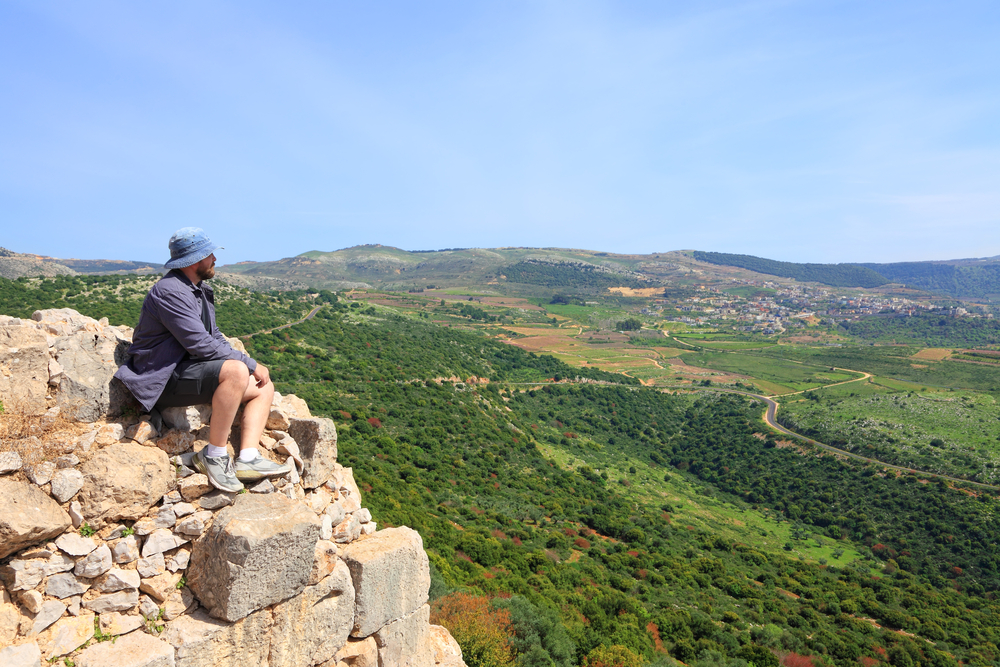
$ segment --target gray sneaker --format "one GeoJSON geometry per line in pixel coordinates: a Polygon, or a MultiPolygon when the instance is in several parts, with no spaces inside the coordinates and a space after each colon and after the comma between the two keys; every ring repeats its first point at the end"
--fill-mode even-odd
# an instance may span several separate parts
{"type": "Polygon", "coordinates": [[[207,476],[211,485],[220,490],[228,492],[237,492],[243,489],[243,485],[239,480],[234,469],[232,458],[228,456],[222,457],[209,457],[204,454],[204,448],[194,456],[193,463],[196,469],[207,476]]]}
{"type": "Polygon", "coordinates": [[[244,481],[253,481],[269,477],[282,476],[290,473],[290,467],[287,465],[280,465],[275,463],[260,456],[248,462],[237,459],[235,465],[235,474],[238,479],[244,481]]]}

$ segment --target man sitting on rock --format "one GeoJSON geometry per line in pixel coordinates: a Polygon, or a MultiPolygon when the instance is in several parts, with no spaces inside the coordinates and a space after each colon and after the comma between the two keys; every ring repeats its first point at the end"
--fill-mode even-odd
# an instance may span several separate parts
{"type": "Polygon", "coordinates": [[[146,411],[155,414],[158,409],[212,403],[209,443],[194,456],[194,466],[207,476],[213,486],[224,491],[234,492],[243,489],[243,482],[287,474],[291,469],[262,458],[257,448],[268,418],[274,392],[267,368],[231,346],[216,326],[213,290],[206,281],[214,276],[215,250],[219,249],[200,228],[187,227],[177,231],[169,241],[171,258],[164,267],[170,271],[151,288],[144,301],[127,361],[116,374],[146,411]],[[226,447],[237,410],[243,404],[240,454],[234,466],[226,447]]]}

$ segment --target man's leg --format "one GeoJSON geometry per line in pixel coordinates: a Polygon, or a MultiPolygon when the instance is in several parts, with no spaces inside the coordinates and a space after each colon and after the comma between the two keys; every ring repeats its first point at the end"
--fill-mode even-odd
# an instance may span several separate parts
{"type": "MultiPolygon", "coordinates": [[[[225,449],[236,413],[249,389],[249,382],[250,374],[246,365],[240,361],[229,359],[224,362],[219,374],[219,384],[212,397],[212,414],[209,440],[210,444],[225,449]]],[[[257,435],[258,440],[263,430],[263,423],[260,431],[257,435]]],[[[265,412],[264,420],[266,424],[267,413],[265,412]]],[[[243,442],[247,439],[244,433],[243,442]]]]}
{"type": "MultiPolygon", "coordinates": [[[[262,387],[258,387],[248,375],[247,385],[242,400],[244,407],[241,427],[241,449],[257,449],[269,416],[274,394],[274,388],[273,383],[269,382],[262,387]]],[[[246,370],[246,366],[242,367],[246,370]]]]}

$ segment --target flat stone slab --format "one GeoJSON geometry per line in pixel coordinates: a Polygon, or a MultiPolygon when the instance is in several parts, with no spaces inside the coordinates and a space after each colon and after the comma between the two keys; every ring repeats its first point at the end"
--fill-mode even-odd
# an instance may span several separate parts
{"type": "Polygon", "coordinates": [[[231,621],[239,620],[256,610],[285,600],[301,592],[309,581],[320,530],[319,518],[304,504],[292,501],[280,494],[259,495],[241,494],[233,504],[218,513],[208,531],[194,544],[187,576],[188,584],[204,607],[215,617],[231,621]]]}
{"type": "Polygon", "coordinates": [[[351,636],[364,637],[372,634],[391,622],[408,616],[427,602],[430,583],[429,563],[419,533],[407,527],[387,529],[345,547],[341,555],[351,572],[356,598],[355,624],[351,636]]]}
{"type": "Polygon", "coordinates": [[[7,667],[38,667],[41,663],[41,652],[36,642],[30,642],[16,646],[9,646],[0,650],[0,665],[7,667]]]}
{"type": "Polygon", "coordinates": [[[38,642],[44,656],[49,659],[69,654],[90,640],[94,635],[94,614],[82,614],[77,617],[66,617],[61,619],[38,637],[38,642]]]}
{"type": "Polygon", "coordinates": [[[76,498],[80,503],[84,517],[93,527],[102,527],[107,521],[136,520],[144,516],[149,508],[157,504],[162,497],[173,489],[176,483],[175,471],[166,454],[157,448],[148,447],[132,442],[121,442],[102,449],[89,460],[81,465],[80,470],[84,477],[84,483],[76,498]]]}
{"type": "Polygon", "coordinates": [[[133,632],[115,641],[98,643],[83,650],[75,660],[77,667],[165,667],[175,667],[174,650],[170,644],[142,632],[133,632]]]}
{"type": "Polygon", "coordinates": [[[70,517],[52,498],[33,485],[25,482],[8,479],[0,479],[0,559],[24,548],[59,535],[71,525],[70,517]]]}

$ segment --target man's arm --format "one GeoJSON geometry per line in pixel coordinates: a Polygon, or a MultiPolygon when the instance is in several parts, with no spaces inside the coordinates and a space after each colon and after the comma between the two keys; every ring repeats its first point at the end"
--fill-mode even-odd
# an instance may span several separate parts
{"type": "Polygon", "coordinates": [[[188,295],[171,291],[160,294],[156,304],[158,319],[194,359],[236,359],[244,362],[252,374],[256,372],[257,363],[247,355],[234,349],[221,335],[217,338],[208,333],[201,318],[200,306],[193,294],[188,295]]]}

